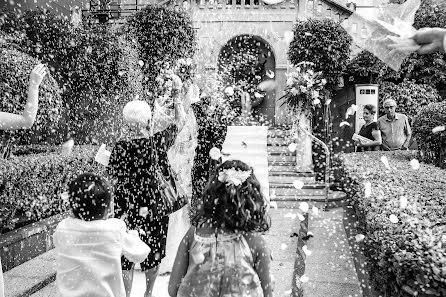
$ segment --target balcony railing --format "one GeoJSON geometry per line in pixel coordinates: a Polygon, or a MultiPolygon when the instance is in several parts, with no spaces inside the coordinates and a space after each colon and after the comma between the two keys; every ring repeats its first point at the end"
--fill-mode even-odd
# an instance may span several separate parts
{"type": "Polygon", "coordinates": [[[261,0],[196,0],[196,3],[194,0],[192,5],[195,4],[197,8],[202,9],[275,9],[279,8],[286,9],[295,9],[297,0],[285,0],[279,3],[270,5],[265,3],[261,0]]]}

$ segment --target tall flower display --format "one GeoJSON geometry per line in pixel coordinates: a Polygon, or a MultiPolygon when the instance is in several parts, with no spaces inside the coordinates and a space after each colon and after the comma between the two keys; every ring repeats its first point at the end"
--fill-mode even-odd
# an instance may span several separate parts
{"type": "Polygon", "coordinates": [[[285,91],[285,95],[281,98],[285,102],[282,104],[287,104],[291,111],[297,114],[303,114],[307,117],[311,115],[312,110],[321,104],[321,99],[323,96],[324,87],[327,82],[322,76],[322,72],[315,72],[313,69],[314,63],[308,62],[302,62],[296,65],[296,70],[286,74],[287,78],[285,91]]]}

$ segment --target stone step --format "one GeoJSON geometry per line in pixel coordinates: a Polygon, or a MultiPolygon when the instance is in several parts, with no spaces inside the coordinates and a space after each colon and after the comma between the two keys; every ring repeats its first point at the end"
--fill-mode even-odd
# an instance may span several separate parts
{"type": "Polygon", "coordinates": [[[284,173],[294,173],[296,172],[296,168],[294,164],[284,165],[275,165],[278,163],[271,163],[268,168],[271,175],[271,172],[284,173]]]}
{"type": "MultiPolygon", "coordinates": [[[[316,183],[312,184],[303,184],[305,185],[301,188],[304,189],[316,189],[314,190],[324,189],[325,187],[325,183],[316,183]]],[[[270,188],[290,188],[295,189],[295,188],[292,183],[286,184],[279,183],[275,183],[269,182],[270,188]]]]}
{"type": "Polygon", "coordinates": [[[271,184],[270,186],[270,196],[297,196],[325,196],[326,190],[322,188],[323,189],[307,188],[297,189],[293,187],[271,187],[271,184]]]}
{"type": "Polygon", "coordinates": [[[286,162],[289,164],[295,165],[295,162],[296,156],[290,155],[272,154],[268,154],[268,164],[271,164],[277,162],[286,162]]]}
{"type": "Polygon", "coordinates": [[[282,175],[276,174],[278,175],[272,175],[270,171],[269,177],[269,181],[270,183],[279,184],[291,184],[295,180],[299,180],[305,183],[306,184],[314,184],[316,183],[314,177],[302,177],[297,175],[282,175]]]}
{"type": "Polygon", "coordinates": [[[290,137],[292,133],[291,132],[290,130],[268,130],[268,138],[285,138],[290,137]]]}
{"type": "Polygon", "coordinates": [[[280,137],[268,137],[267,140],[267,145],[270,146],[284,146],[286,147],[292,142],[291,139],[280,137]]]}
{"type": "MultiPolygon", "coordinates": [[[[327,196],[323,195],[313,195],[315,196],[307,195],[309,196],[301,195],[273,195],[270,200],[278,203],[276,204],[288,202],[290,205],[294,205],[293,208],[298,208],[298,203],[303,201],[308,202],[324,202],[327,196]]],[[[341,205],[346,202],[347,195],[343,192],[339,191],[331,191],[330,189],[328,197],[328,202],[336,203],[341,205]]]]}
{"type": "Polygon", "coordinates": [[[293,166],[288,166],[290,167],[289,169],[291,170],[280,171],[282,170],[273,170],[275,169],[279,169],[281,168],[276,168],[274,167],[279,167],[288,168],[284,166],[270,166],[269,169],[270,175],[283,176],[289,176],[290,178],[299,177],[315,177],[315,174],[312,172],[297,172],[295,167],[293,166]]]}
{"type": "Polygon", "coordinates": [[[288,155],[296,155],[296,153],[295,151],[293,152],[290,151],[287,146],[268,146],[267,149],[268,154],[275,155],[279,154],[288,155]]]}

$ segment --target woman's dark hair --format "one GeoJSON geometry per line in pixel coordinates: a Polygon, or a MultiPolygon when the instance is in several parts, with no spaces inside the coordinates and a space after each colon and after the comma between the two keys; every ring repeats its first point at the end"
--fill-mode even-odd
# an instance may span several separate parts
{"type": "Polygon", "coordinates": [[[99,176],[91,173],[85,173],[80,175],[75,179],[69,183],[69,200],[74,216],[85,221],[89,221],[103,219],[110,209],[112,201],[111,187],[107,181],[99,176]]]}
{"type": "Polygon", "coordinates": [[[231,160],[223,163],[216,169],[197,204],[197,209],[192,215],[192,224],[197,227],[208,225],[213,228],[222,228],[234,231],[249,232],[263,232],[268,230],[270,226],[269,216],[267,214],[267,203],[260,190],[260,184],[253,173],[241,184],[237,186],[220,181],[218,176],[226,169],[232,169],[238,171],[252,171],[252,168],[243,162],[238,160],[231,160]]]}
{"type": "Polygon", "coordinates": [[[376,110],[377,112],[376,106],[371,104],[366,104],[368,105],[364,105],[364,109],[367,109],[370,113],[371,114],[373,115],[376,114],[376,110]]]}

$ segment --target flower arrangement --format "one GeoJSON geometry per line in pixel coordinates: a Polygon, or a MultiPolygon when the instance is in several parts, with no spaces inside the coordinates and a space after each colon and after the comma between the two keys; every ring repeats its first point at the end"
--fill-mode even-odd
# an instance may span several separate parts
{"type": "Polygon", "coordinates": [[[195,76],[196,69],[196,65],[191,58],[180,58],[177,62],[175,66],[175,73],[180,77],[183,82],[190,80],[195,76]]]}
{"type": "Polygon", "coordinates": [[[285,95],[279,99],[284,99],[286,101],[281,105],[286,104],[295,112],[302,112],[309,114],[314,107],[320,105],[322,93],[327,82],[322,76],[322,72],[315,72],[313,69],[314,63],[308,62],[302,62],[297,64],[296,71],[286,74],[287,78],[285,91],[285,95]]]}

